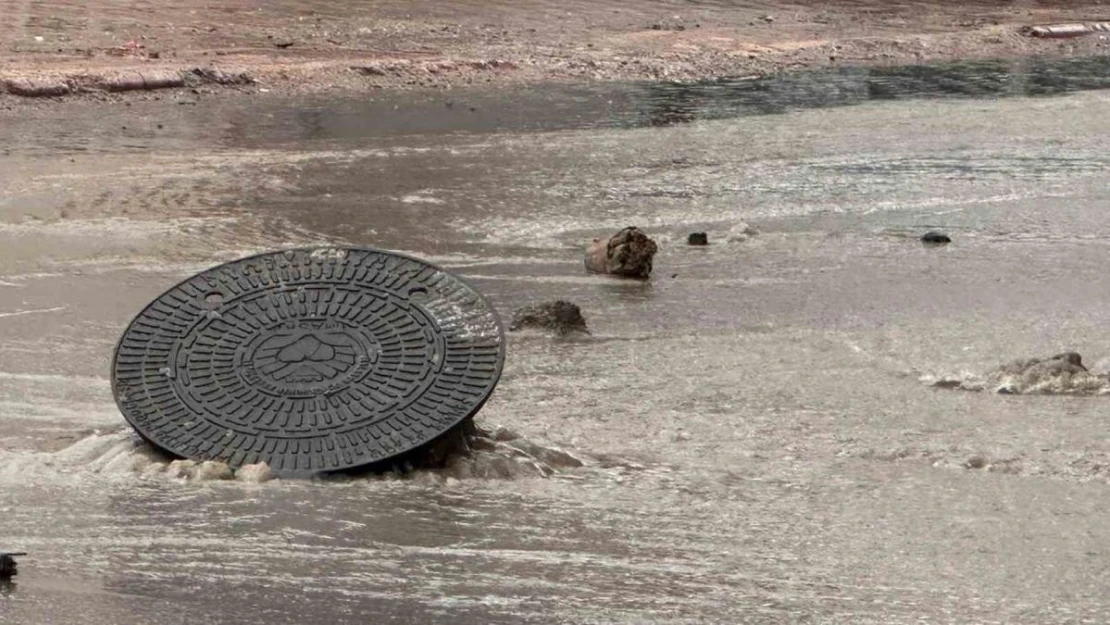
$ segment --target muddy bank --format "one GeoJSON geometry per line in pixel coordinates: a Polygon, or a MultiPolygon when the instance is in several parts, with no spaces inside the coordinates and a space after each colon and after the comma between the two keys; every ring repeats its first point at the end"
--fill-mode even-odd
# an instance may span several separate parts
{"type": "Polygon", "coordinates": [[[898,64],[1038,55],[1066,57],[1105,53],[1110,47],[1105,33],[1063,40],[1030,37],[1022,30],[1034,24],[1089,20],[1100,15],[1101,5],[1078,2],[1065,7],[999,7],[988,4],[847,2],[805,7],[776,2],[742,7],[685,3],[631,7],[611,0],[598,3],[375,3],[370,6],[328,6],[286,0],[259,10],[207,6],[197,2],[159,3],[121,15],[107,7],[94,19],[99,1],[70,7],[41,7],[25,0],[2,0],[0,14],[15,16],[10,27],[0,31],[2,102],[27,96],[117,98],[133,90],[198,88],[187,80],[194,69],[249,77],[250,81],[208,81],[217,90],[290,93],[442,88],[565,81],[694,80],[724,76],[763,75],[806,68],[898,64]]]}

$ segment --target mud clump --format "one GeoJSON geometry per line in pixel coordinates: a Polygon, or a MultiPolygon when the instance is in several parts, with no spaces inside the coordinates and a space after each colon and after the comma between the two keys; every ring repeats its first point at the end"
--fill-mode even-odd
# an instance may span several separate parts
{"type": "Polygon", "coordinates": [[[559,336],[565,336],[575,334],[590,334],[579,306],[564,300],[558,300],[525,306],[514,311],[509,328],[510,332],[532,329],[540,330],[553,333],[559,336]]]}
{"type": "Polygon", "coordinates": [[[626,227],[610,237],[594,239],[587,247],[585,253],[585,267],[589,272],[643,279],[650,277],[653,259],[658,250],[657,244],[636,227],[626,227]]]}

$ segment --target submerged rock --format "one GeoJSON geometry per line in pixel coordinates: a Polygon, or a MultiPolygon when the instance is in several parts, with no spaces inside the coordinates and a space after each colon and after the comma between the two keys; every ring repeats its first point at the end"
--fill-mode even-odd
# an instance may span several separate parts
{"type": "Polygon", "coordinates": [[[1021,359],[1003,365],[983,375],[968,374],[927,379],[935,387],[975,391],[987,390],[1001,394],[1110,394],[1110,379],[1089,372],[1083,364],[1080,354],[1073,352],[1066,352],[1049,357],[1021,359]]]}
{"type": "Polygon", "coordinates": [[[610,237],[603,239],[594,239],[587,247],[585,254],[585,265],[587,270],[596,273],[609,274],[626,277],[645,279],[651,275],[653,258],[658,250],[656,243],[636,227],[626,227],[610,237]]]}
{"type": "Polygon", "coordinates": [[[1074,352],[1067,352],[1047,358],[1035,358],[1019,360],[1004,365],[987,375],[987,387],[1000,393],[1013,394],[1066,394],[1100,392],[1105,389],[1106,380],[1090,374],[1082,364],[1081,356],[1074,352]]]}
{"type": "Polygon", "coordinates": [[[565,335],[575,333],[589,333],[585,320],[578,306],[565,300],[559,300],[529,305],[518,309],[513,313],[509,331],[518,331],[526,329],[536,329],[553,332],[559,335],[565,335]]]}
{"type": "Polygon", "coordinates": [[[1084,371],[1088,371],[1087,367],[1084,366],[1082,362],[1082,358],[1080,354],[1076,352],[1063,352],[1065,353],[1058,354],[1052,357],[1051,360],[1059,360],[1084,371]]]}

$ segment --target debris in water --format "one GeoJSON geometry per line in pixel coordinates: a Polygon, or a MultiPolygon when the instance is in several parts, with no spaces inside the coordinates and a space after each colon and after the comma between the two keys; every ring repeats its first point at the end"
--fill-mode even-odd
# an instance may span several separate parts
{"type": "Polygon", "coordinates": [[[585,266],[590,272],[644,279],[648,279],[652,270],[652,260],[658,249],[657,244],[636,227],[626,227],[607,239],[594,239],[587,247],[585,254],[585,266]]]}
{"type": "Polygon", "coordinates": [[[518,331],[526,329],[536,329],[550,331],[561,336],[577,333],[590,334],[579,306],[564,300],[558,300],[529,305],[518,309],[513,313],[509,331],[518,331]]]}
{"type": "Polygon", "coordinates": [[[696,232],[688,235],[687,241],[688,245],[695,246],[704,246],[708,245],[708,237],[707,233],[701,232],[696,232]]]}

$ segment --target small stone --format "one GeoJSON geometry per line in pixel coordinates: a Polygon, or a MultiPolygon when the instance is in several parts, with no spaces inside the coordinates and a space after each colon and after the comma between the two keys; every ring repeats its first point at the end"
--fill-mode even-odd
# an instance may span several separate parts
{"type": "Polygon", "coordinates": [[[262,463],[249,464],[241,466],[235,473],[236,480],[248,483],[262,483],[270,481],[275,477],[273,471],[267,463],[261,462],[262,463]]]}
{"type": "Polygon", "coordinates": [[[565,335],[573,333],[589,333],[585,320],[578,306],[565,300],[556,300],[522,307],[514,312],[509,330],[516,331],[527,329],[537,329],[551,331],[559,335],[565,335]]]}
{"type": "Polygon", "coordinates": [[[703,246],[708,245],[708,238],[707,233],[701,232],[696,232],[688,235],[687,241],[690,246],[703,246]]]}
{"type": "Polygon", "coordinates": [[[977,455],[973,456],[966,461],[964,467],[971,469],[982,469],[986,467],[987,463],[986,459],[981,456],[977,455]]]}
{"type": "Polygon", "coordinates": [[[603,239],[594,239],[587,247],[585,255],[585,265],[587,270],[592,272],[644,279],[648,278],[652,270],[652,260],[658,249],[657,244],[636,227],[626,227],[610,237],[603,239]]]}
{"type": "Polygon", "coordinates": [[[951,239],[946,234],[936,231],[929,231],[920,238],[922,242],[928,245],[943,245],[951,242],[951,239]]]}

